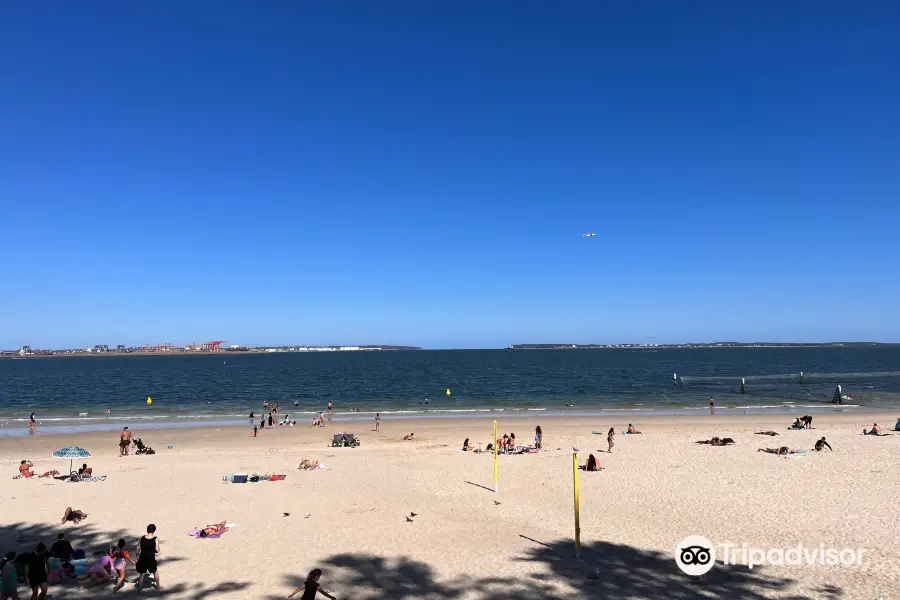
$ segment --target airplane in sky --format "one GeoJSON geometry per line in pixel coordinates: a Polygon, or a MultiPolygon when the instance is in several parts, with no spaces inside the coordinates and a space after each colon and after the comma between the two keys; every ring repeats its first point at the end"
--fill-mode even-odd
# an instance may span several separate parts
{"type": "Polygon", "coordinates": [[[587,233],[583,234],[583,237],[592,237],[596,236],[596,233],[587,233]]]}

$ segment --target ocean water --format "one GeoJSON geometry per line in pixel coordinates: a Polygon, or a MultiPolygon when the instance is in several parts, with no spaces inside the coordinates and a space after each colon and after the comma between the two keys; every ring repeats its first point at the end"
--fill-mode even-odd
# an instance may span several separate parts
{"type": "Polygon", "coordinates": [[[335,420],[368,419],[377,411],[385,418],[554,414],[578,412],[588,414],[687,414],[708,410],[708,398],[714,395],[718,412],[855,410],[900,407],[900,347],[863,348],[764,348],[418,351],[250,354],[240,355],[59,357],[0,360],[0,436],[26,433],[29,414],[35,412],[39,432],[117,429],[129,423],[146,427],[246,423],[249,412],[261,412],[263,401],[280,403],[281,411],[304,423],[332,402],[335,420]],[[839,408],[829,402],[838,383],[852,399],[839,408]],[[740,391],[741,377],[745,377],[745,394],[740,391]]]}

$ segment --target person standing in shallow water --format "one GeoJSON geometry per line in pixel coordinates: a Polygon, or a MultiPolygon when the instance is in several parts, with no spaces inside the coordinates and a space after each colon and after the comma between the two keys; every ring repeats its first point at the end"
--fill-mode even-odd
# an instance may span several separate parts
{"type": "Polygon", "coordinates": [[[380,428],[380,413],[376,413],[375,420],[375,431],[378,432],[380,428]]]}

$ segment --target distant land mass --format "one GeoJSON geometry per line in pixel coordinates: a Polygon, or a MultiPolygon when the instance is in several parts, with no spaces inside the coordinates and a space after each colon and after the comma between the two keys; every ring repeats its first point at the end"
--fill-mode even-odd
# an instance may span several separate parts
{"type": "Polygon", "coordinates": [[[235,345],[223,347],[219,342],[202,344],[191,344],[184,346],[174,346],[167,344],[135,347],[100,345],[89,348],[65,349],[34,349],[30,346],[24,346],[18,350],[0,350],[0,358],[30,358],[58,356],[131,356],[164,355],[176,356],[183,355],[207,355],[266,353],[348,352],[395,351],[416,351],[424,348],[412,346],[381,345],[339,346],[256,346],[251,347],[235,345]]]}
{"type": "Polygon", "coordinates": [[[890,343],[858,341],[854,342],[800,342],[796,343],[776,342],[719,342],[697,343],[661,344],[513,344],[506,347],[511,350],[548,349],[588,349],[611,348],[645,348],[649,349],[658,348],[722,348],[783,347],[810,348],[821,347],[826,348],[849,347],[867,347],[880,346],[891,347],[900,346],[900,343],[890,343]]]}

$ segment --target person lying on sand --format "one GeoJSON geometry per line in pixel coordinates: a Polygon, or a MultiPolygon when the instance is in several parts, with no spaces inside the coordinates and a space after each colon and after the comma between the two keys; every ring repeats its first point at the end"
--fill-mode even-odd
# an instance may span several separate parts
{"type": "Polygon", "coordinates": [[[762,435],[777,436],[778,434],[777,432],[769,430],[770,431],[757,431],[756,434],[758,435],[762,435]]]}
{"type": "Polygon", "coordinates": [[[410,433],[410,434],[404,436],[403,439],[405,441],[413,440],[414,436],[414,433],[410,433]]]}
{"type": "Polygon", "coordinates": [[[758,452],[772,453],[780,456],[785,455],[798,453],[800,451],[793,449],[791,449],[786,446],[783,446],[779,448],[759,448],[758,452]]]}
{"type": "Polygon", "coordinates": [[[833,451],[832,447],[827,442],[824,436],[815,443],[814,450],[817,451],[822,451],[825,446],[830,450],[833,451]]]}
{"type": "Polygon", "coordinates": [[[714,446],[725,446],[731,444],[735,444],[735,441],[731,438],[727,437],[725,438],[713,437],[708,440],[698,441],[694,443],[701,444],[706,444],[714,446]]]}
{"type": "Polygon", "coordinates": [[[223,520],[222,522],[212,525],[208,525],[200,530],[199,537],[203,538],[211,536],[215,536],[220,535],[228,531],[228,528],[225,526],[227,522],[223,520]]]}
{"type": "Polygon", "coordinates": [[[88,513],[78,510],[74,510],[69,506],[65,511],[64,516],[62,519],[61,524],[65,524],[67,521],[71,521],[75,524],[79,524],[80,522],[88,517],[88,513]]]}
{"type": "Polygon", "coordinates": [[[642,432],[636,429],[633,425],[634,424],[628,423],[627,433],[630,435],[638,434],[642,434],[642,432]]]}
{"type": "Polygon", "coordinates": [[[320,466],[319,460],[311,461],[308,459],[302,459],[297,469],[306,470],[317,470],[320,466]]]}

